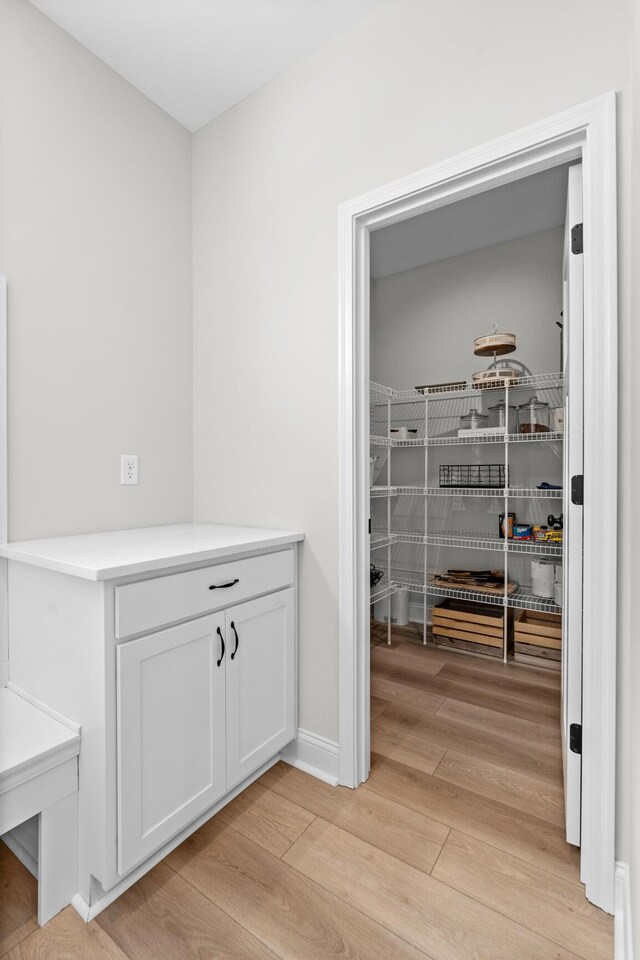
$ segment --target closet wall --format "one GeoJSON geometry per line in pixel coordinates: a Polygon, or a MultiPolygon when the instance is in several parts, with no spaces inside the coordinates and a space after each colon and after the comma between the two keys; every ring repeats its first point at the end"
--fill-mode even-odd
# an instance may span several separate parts
{"type": "Polygon", "coordinates": [[[560,371],[560,332],[556,324],[562,309],[562,265],[564,229],[560,227],[371,281],[370,379],[397,389],[410,389],[419,384],[471,379],[473,373],[490,365],[487,361],[473,355],[473,339],[491,332],[494,322],[500,331],[514,332],[517,338],[517,351],[504,359],[508,362],[525,364],[527,375],[560,371]]]}

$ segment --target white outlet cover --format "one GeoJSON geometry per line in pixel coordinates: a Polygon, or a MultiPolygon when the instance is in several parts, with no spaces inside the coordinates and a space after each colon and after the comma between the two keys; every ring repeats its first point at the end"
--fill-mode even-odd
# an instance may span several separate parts
{"type": "Polygon", "coordinates": [[[121,455],[121,485],[137,485],[139,481],[139,459],[138,455],[121,455]]]}

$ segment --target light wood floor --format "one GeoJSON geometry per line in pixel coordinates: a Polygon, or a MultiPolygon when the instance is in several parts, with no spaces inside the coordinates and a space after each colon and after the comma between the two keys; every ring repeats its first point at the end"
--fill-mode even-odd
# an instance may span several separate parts
{"type": "Polygon", "coordinates": [[[613,958],[612,919],[587,903],[579,883],[577,853],[563,841],[558,675],[423,648],[408,638],[396,637],[391,648],[374,642],[372,653],[372,771],[368,783],[355,791],[331,787],[280,762],[86,927],[70,907],[41,930],[36,928],[36,883],[0,843],[0,955],[15,960],[289,960],[565,960],[613,958]]]}

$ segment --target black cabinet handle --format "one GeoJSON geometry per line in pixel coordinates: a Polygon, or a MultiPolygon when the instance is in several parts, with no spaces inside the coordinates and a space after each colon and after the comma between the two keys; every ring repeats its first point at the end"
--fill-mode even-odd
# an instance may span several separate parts
{"type": "Polygon", "coordinates": [[[239,579],[237,578],[232,581],[224,584],[218,585],[210,585],[208,589],[210,590],[221,589],[229,588],[239,583],[239,579]]]}
{"type": "Polygon", "coordinates": [[[225,645],[223,635],[219,626],[217,629],[217,634],[219,635],[221,643],[221,652],[220,657],[217,661],[217,666],[220,667],[225,653],[225,645]]]}
{"type": "Polygon", "coordinates": [[[231,660],[233,660],[238,650],[239,644],[239,639],[237,631],[233,620],[231,623],[231,627],[234,633],[236,642],[235,647],[231,655],[231,660]]]}

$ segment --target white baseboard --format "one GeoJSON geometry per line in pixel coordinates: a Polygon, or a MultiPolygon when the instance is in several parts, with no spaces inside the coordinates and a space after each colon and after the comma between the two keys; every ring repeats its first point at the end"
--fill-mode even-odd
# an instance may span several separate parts
{"type": "Polygon", "coordinates": [[[76,911],[85,923],[89,923],[91,918],[91,908],[84,898],[78,893],[72,898],[71,905],[76,911]]]}
{"type": "Polygon", "coordinates": [[[280,752],[281,759],[289,764],[334,786],[339,783],[339,747],[337,743],[313,734],[306,730],[298,729],[297,737],[280,752]]]}
{"type": "Polygon", "coordinates": [[[616,865],[615,878],[615,909],[614,920],[615,942],[615,960],[634,960],[632,934],[631,897],[629,864],[618,861],[616,865]]]}
{"type": "Polygon", "coordinates": [[[0,838],[17,858],[36,879],[38,878],[38,833],[39,829],[38,816],[36,815],[5,834],[0,838]]]}

